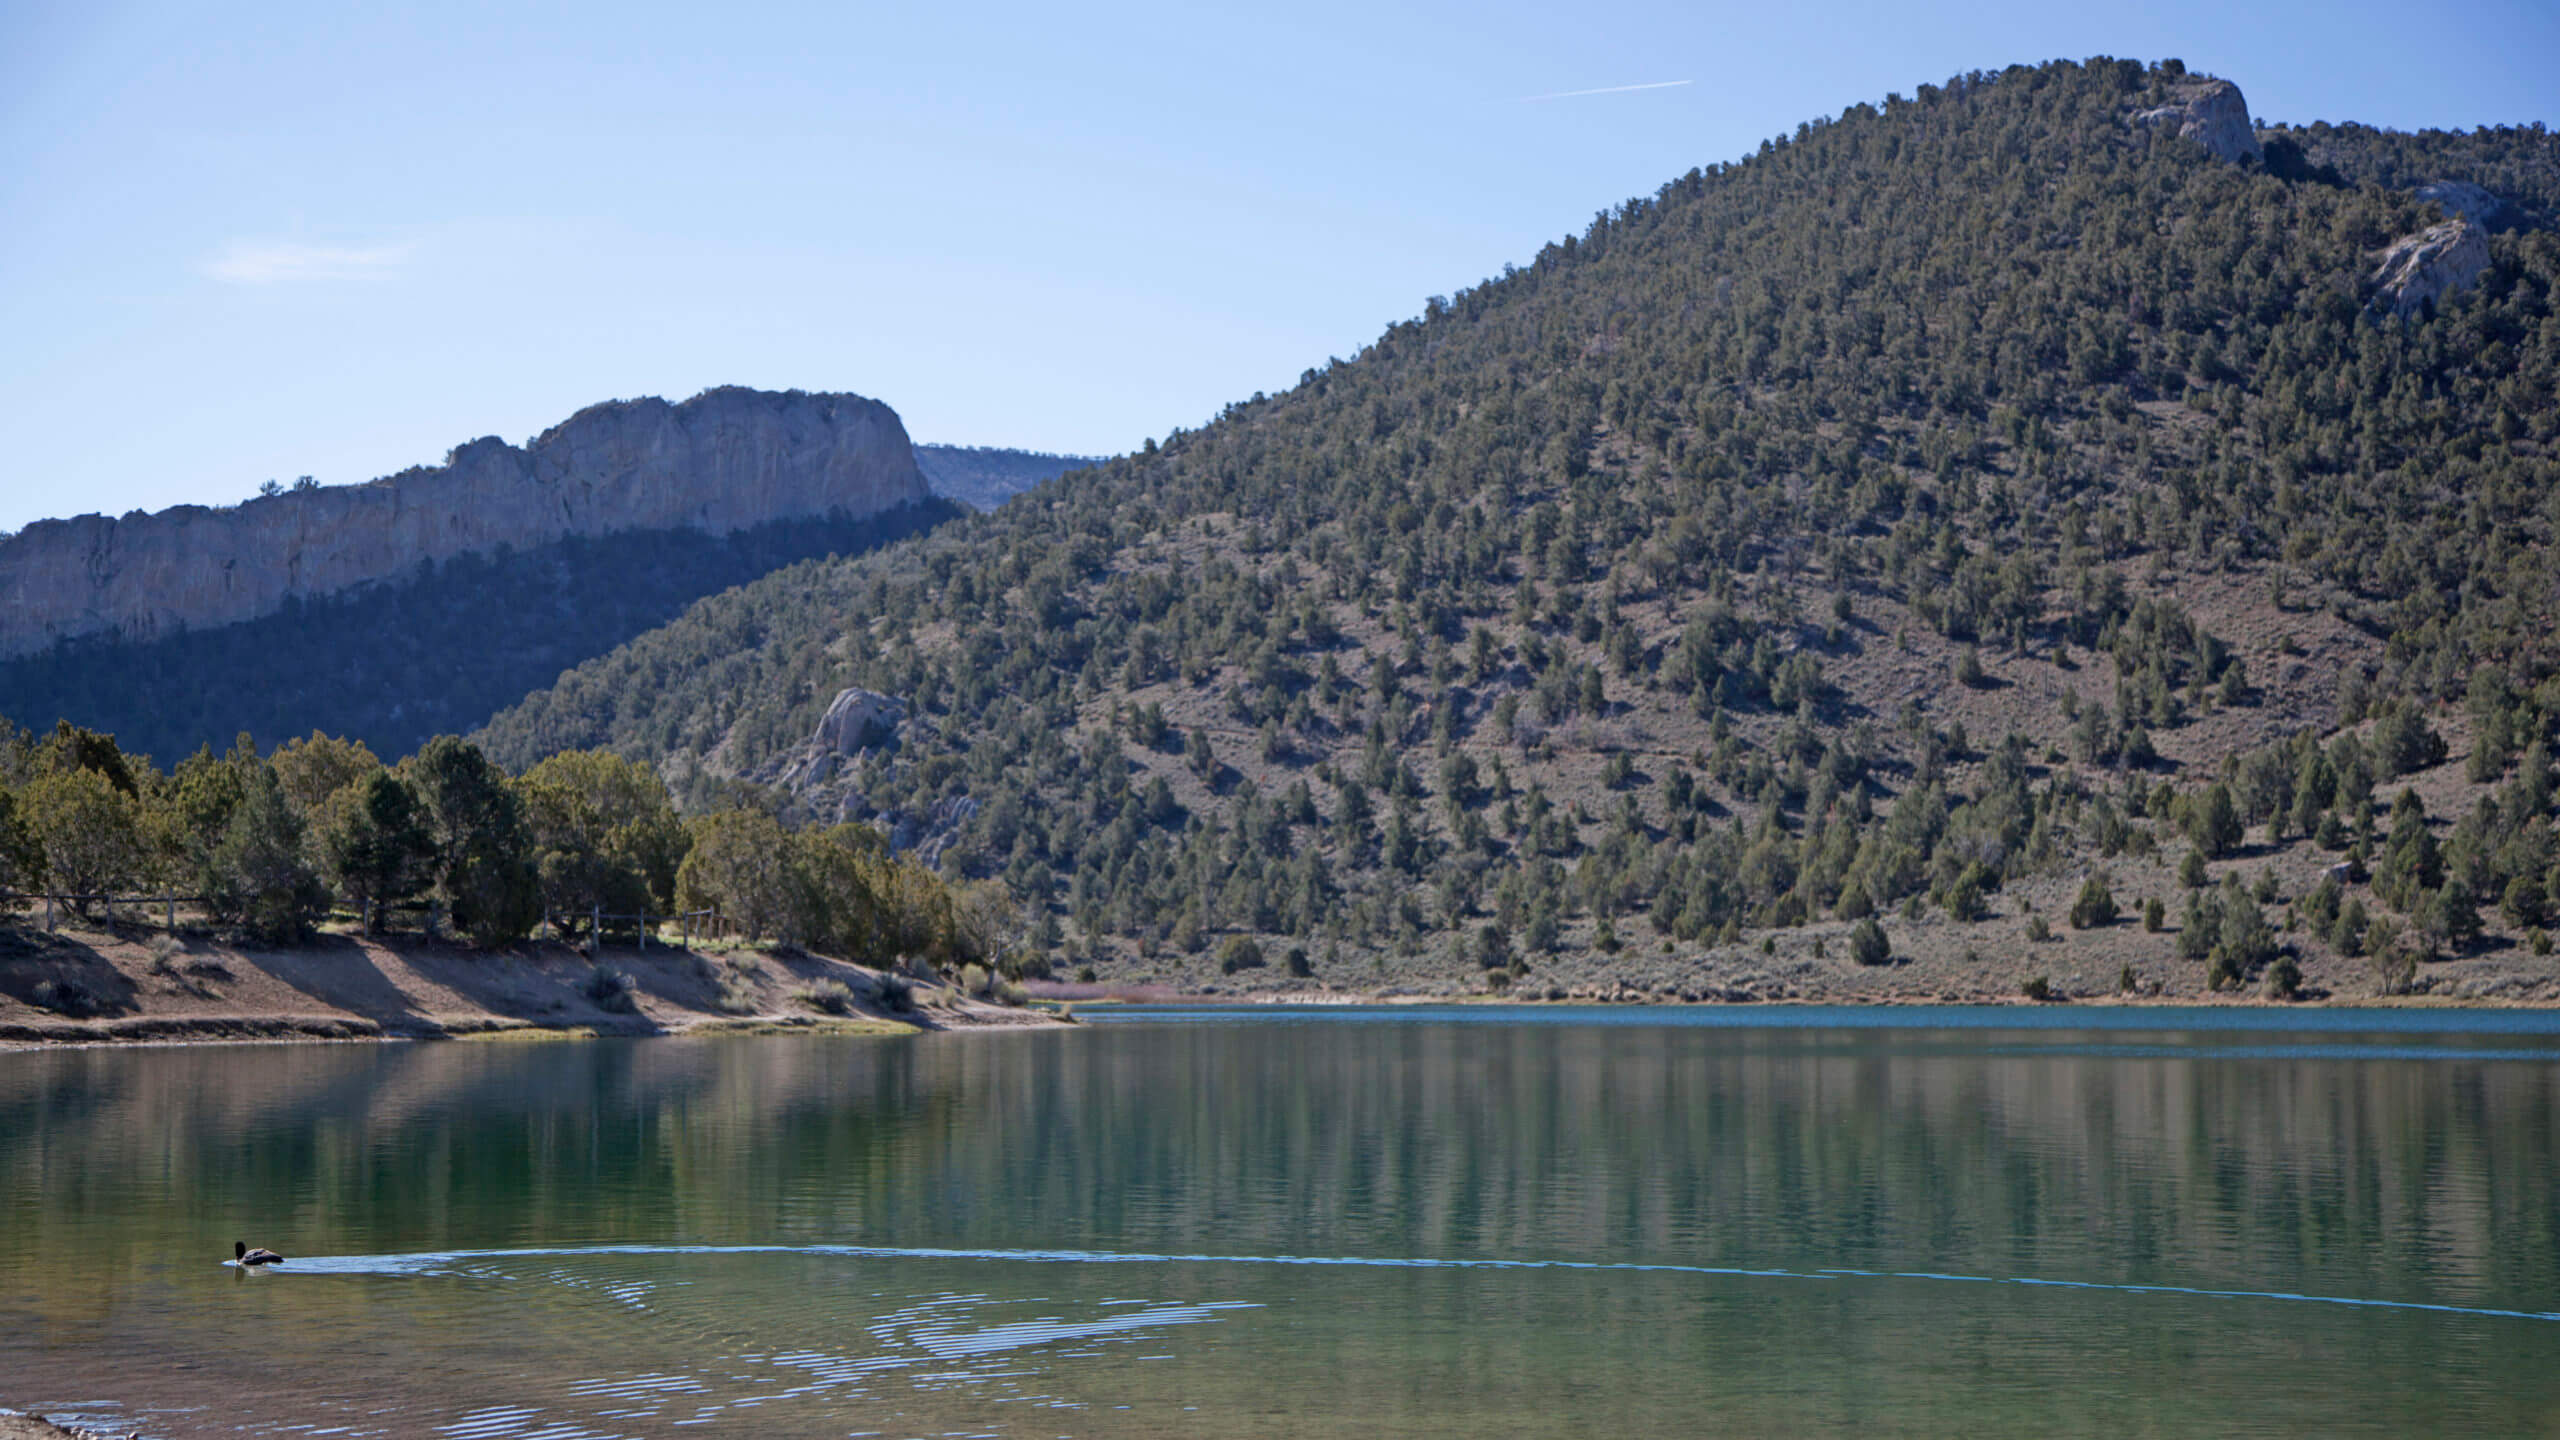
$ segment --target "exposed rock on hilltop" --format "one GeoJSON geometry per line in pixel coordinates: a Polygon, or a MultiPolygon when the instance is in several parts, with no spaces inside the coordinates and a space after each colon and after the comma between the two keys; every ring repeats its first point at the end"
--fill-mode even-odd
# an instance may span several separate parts
{"type": "Polygon", "coordinates": [[[2386,248],[2371,278],[2376,288],[2373,307],[2404,316],[2420,311],[2422,307],[2473,283],[2490,264],[2490,250],[2481,227],[2458,217],[2396,241],[2386,248]]]}
{"type": "Polygon", "coordinates": [[[721,536],[778,520],[831,514],[868,515],[929,498],[902,423],[888,406],[859,396],[721,388],[676,405],[655,398],[591,406],[519,449],[492,436],[458,447],[441,467],[420,467],[362,485],[295,491],[221,509],[187,505],[158,513],[38,522],[0,545],[0,655],[26,654],[70,638],[110,632],[136,639],[273,614],[290,598],[322,596],[414,572],[421,561],[635,530],[694,530],[721,536]]]}
{"type": "Polygon", "coordinates": [[[2437,205],[2450,220],[2461,220],[2478,227],[2491,227],[2505,217],[2510,209],[2506,201],[2477,184],[2456,180],[2435,180],[2417,187],[2413,193],[2419,200],[2437,205]]]}
{"type": "Polygon", "coordinates": [[[2246,102],[2238,87],[2228,80],[2200,78],[2177,91],[2177,103],[2137,113],[2135,123],[2154,128],[2165,128],[2184,138],[2195,140],[2224,161],[2264,158],[2246,102]]]}

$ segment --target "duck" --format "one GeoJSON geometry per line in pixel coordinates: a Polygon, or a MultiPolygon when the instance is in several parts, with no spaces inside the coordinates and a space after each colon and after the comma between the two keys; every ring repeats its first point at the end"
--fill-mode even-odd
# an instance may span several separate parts
{"type": "Polygon", "coordinates": [[[235,1240],[235,1263],[243,1267],[258,1267],[282,1262],[286,1257],[265,1248],[249,1248],[244,1242],[235,1240]]]}

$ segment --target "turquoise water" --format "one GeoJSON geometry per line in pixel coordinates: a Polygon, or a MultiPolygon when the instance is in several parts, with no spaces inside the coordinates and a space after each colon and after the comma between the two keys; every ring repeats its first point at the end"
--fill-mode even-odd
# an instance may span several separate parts
{"type": "Polygon", "coordinates": [[[324,1433],[479,1436],[827,1435],[2560,1434],[2560,1017],[2538,1012],[1261,1007],[1095,1011],[1075,1030],[1003,1035],[79,1051],[0,1055],[0,1404],[84,1416],[152,1436],[324,1433]],[[293,1257],[267,1274],[223,1265],[235,1235],[293,1257]]]}

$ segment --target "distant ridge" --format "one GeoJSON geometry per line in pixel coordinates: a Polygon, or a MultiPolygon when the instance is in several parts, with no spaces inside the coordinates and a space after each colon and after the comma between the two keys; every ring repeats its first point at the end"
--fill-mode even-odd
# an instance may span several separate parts
{"type": "Polygon", "coordinates": [[[1100,463],[1103,458],[987,447],[921,444],[915,447],[917,462],[934,493],[963,503],[979,511],[990,510],[1021,493],[1069,471],[1100,463]]]}
{"type": "Polygon", "coordinates": [[[298,489],[219,509],[190,505],[159,512],[40,521],[0,544],[0,656],[29,654],[64,640],[103,635],[142,639],[272,615],[292,599],[312,599],[411,573],[423,562],[633,531],[688,530],[719,537],[784,519],[838,515],[858,518],[925,501],[930,495],[899,417],[885,404],[859,396],[722,387],[677,404],[651,398],[591,405],[519,448],[491,436],[458,446],[442,465],[418,467],[361,485],[298,489]]]}

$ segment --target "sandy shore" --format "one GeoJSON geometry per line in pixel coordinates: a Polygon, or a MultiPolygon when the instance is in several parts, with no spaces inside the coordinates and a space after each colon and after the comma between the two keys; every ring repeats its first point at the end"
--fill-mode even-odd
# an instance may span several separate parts
{"type": "Polygon", "coordinates": [[[1047,1012],[988,1003],[927,981],[898,981],[867,967],[800,952],[748,948],[611,950],[603,956],[604,981],[586,956],[567,946],[537,943],[491,953],[406,936],[389,939],[327,934],[297,948],[259,949],[132,931],[68,927],[52,936],[21,926],[0,930],[0,1046],[662,1035],[711,1032],[892,1034],[1061,1023],[1047,1012]]]}

